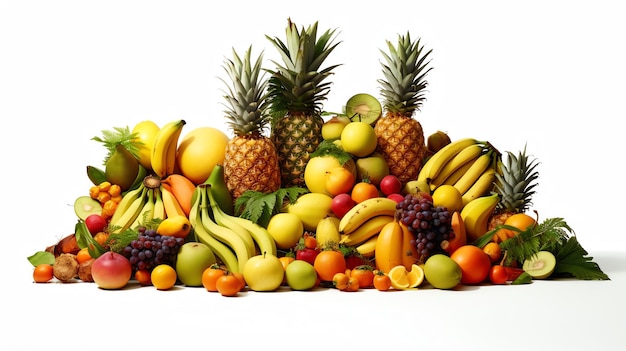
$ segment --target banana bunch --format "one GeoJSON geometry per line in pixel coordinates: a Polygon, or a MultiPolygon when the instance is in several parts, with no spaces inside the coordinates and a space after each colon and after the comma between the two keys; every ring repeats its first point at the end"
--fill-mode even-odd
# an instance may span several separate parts
{"type": "Polygon", "coordinates": [[[499,195],[495,192],[493,192],[488,195],[482,196],[472,200],[468,204],[464,206],[460,213],[462,221],[465,225],[467,240],[468,242],[472,242],[479,238],[486,233],[487,233],[488,229],[489,220],[495,209],[499,201],[499,195]]]}
{"type": "Polygon", "coordinates": [[[113,228],[112,233],[119,233],[131,228],[131,229],[157,218],[164,219],[166,216],[164,203],[159,187],[151,188],[142,183],[137,189],[127,192],[118,205],[110,221],[111,228],[113,228]]]}
{"type": "Polygon", "coordinates": [[[345,214],[339,221],[340,244],[355,247],[358,252],[367,257],[372,257],[374,253],[376,238],[386,224],[393,222],[396,211],[396,202],[385,197],[375,197],[361,202],[356,205],[345,214]]]}
{"type": "Polygon", "coordinates": [[[151,160],[152,169],[155,174],[162,179],[166,178],[169,175],[175,173],[176,159],[176,155],[178,146],[178,142],[182,132],[183,127],[186,123],[183,119],[172,121],[164,125],[156,134],[152,151],[151,160]]]}
{"type": "Polygon", "coordinates": [[[432,192],[440,185],[453,185],[462,195],[463,207],[472,200],[487,194],[493,189],[496,171],[500,160],[500,154],[488,142],[482,142],[472,138],[462,138],[454,141],[444,147],[432,156],[421,169],[417,180],[427,182],[432,192]]]}
{"type": "Polygon", "coordinates": [[[197,241],[207,244],[227,268],[233,272],[242,272],[246,262],[253,256],[259,253],[277,254],[277,248],[274,240],[265,228],[245,218],[230,215],[223,211],[213,197],[210,184],[203,184],[197,187],[197,192],[190,210],[189,219],[194,231],[197,241]]]}

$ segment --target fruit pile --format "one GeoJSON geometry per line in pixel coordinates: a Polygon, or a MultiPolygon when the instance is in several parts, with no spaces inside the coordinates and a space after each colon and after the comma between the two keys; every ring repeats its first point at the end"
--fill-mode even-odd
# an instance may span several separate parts
{"type": "Polygon", "coordinates": [[[166,291],[176,285],[198,287],[232,297],[243,291],[275,291],[282,286],[295,290],[331,288],[343,291],[380,290],[452,289],[461,284],[522,284],[546,278],[608,279],[599,266],[590,259],[563,218],[542,219],[529,210],[538,180],[537,162],[524,151],[501,153],[492,143],[471,138],[452,139],[440,130],[426,138],[416,117],[425,98],[431,51],[408,34],[399,36],[396,43],[387,42],[388,51],[383,53],[380,101],[367,93],[357,93],[348,100],[342,113],[324,114],[322,104],[330,90],[329,78],[337,65],[321,66],[337,46],[335,29],[318,33],[317,23],[300,29],[289,19],[286,40],[267,36],[284,61],[273,68],[264,68],[262,55],[253,58],[251,49],[225,60],[225,122],[233,137],[209,125],[182,134],[186,123],[182,118],[159,126],[149,119],[128,127],[116,127],[93,139],[108,149],[103,169],[87,165],[87,175],[93,186],[75,200],[74,208],[77,218],[73,233],[30,257],[35,282],[65,282],[79,280],[103,289],[122,289],[132,282],[166,291]]]}

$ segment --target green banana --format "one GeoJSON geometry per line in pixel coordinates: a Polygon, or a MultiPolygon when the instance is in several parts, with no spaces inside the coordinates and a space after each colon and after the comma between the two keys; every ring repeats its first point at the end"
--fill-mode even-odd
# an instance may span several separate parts
{"type": "Polygon", "coordinates": [[[147,188],[142,184],[136,189],[130,191],[124,194],[122,198],[118,204],[116,209],[110,221],[111,223],[115,223],[119,222],[120,218],[126,213],[135,200],[141,196],[143,191],[147,188]]]}

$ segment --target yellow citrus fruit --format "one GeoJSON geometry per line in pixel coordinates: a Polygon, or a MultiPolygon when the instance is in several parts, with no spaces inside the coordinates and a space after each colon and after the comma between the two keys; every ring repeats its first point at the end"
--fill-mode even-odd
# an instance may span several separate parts
{"type": "Polygon", "coordinates": [[[462,194],[454,186],[450,185],[442,185],[435,188],[435,189],[432,195],[433,203],[434,206],[442,206],[447,208],[450,213],[461,210],[463,206],[462,194]]]}
{"type": "Polygon", "coordinates": [[[399,265],[394,267],[389,271],[388,275],[390,278],[392,287],[395,289],[402,290],[408,289],[410,286],[408,275],[408,271],[406,269],[403,265],[399,265]]]}
{"type": "Polygon", "coordinates": [[[152,285],[159,290],[168,290],[174,286],[177,279],[177,275],[175,270],[172,266],[165,264],[160,264],[153,269],[151,273],[151,277],[152,285]]]}
{"type": "Polygon", "coordinates": [[[150,120],[145,120],[140,122],[135,125],[131,132],[136,135],[135,140],[142,143],[142,145],[138,147],[139,155],[139,161],[141,165],[148,169],[151,169],[151,156],[153,148],[154,142],[155,137],[158,132],[160,128],[156,123],[150,120]]]}
{"type": "Polygon", "coordinates": [[[424,272],[422,266],[421,266],[417,264],[413,264],[410,271],[407,273],[407,277],[409,282],[409,288],[415,288],[419,286],[423,283],[424,279],[424,272]]]}

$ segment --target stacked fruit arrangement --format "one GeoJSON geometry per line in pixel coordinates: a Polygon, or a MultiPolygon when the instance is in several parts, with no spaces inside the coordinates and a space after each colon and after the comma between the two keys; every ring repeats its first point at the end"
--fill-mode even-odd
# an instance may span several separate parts
{"type": "Polygon", "coordinates": [[[346,102],[344,111],[323,119],[322,103],[331,89],[328,79],[337,65],[321,67],[337,44],[334,29],[317,36],[317,24],[299,29],[289,20],[286,43],[276,37],[267,37],[284,59],[275,69],[262,69],[262,55],[253,58],[251,49],[225,60],[225,120],[233,138],[211,125],[184,133],[185,119],[174,120],[160,127],[152,121],[139,121],[135,126],[103,131],[102,137],[93,137],[108,149],[103,168],[87,165],[87,176],[93,184],[87,194],[77,197],[74,207],[78,220],[71,235],[28,258],[35,268],[33,278],[37,282],[82,280],[104,289],[122,289],[132,281],[164,291],[175,285],[198,286],[232,297],[242,291],[273,291],[285,286],[297,291],[324,287],[353,292],[366,288],[408,290],[429,286],[440,289],[452,289],[461,284],[519,284],[547,278],[609,279],[588,256],[563,218],[540,219],[538,214],[531,215],[530,206],[538,180],[537,161],[525,153],[502,152],[489,142],[467,137],[453,140],[440,130],[425,139],[421,124],[415,118],[425,98],[430,51],[406,34],[387,44],[380,82],[382,101],[367,93],[357,93],[346,102]]]}

